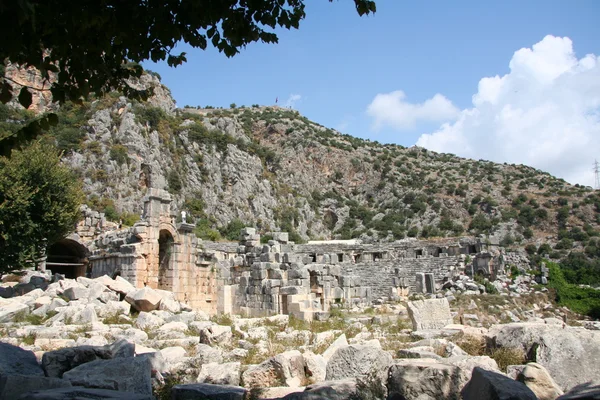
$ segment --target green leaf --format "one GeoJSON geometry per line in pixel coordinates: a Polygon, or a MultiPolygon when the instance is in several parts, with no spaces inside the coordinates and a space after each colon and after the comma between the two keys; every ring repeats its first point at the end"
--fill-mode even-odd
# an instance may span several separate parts
{"type": "Polygon", "coordinates": [[[31,106],[32,102],[32,94],[28,91],[27,87],[22,87],[22,88],[19,94],[18,99],[19,103],[25,108],[27,109],[31,106]]]}

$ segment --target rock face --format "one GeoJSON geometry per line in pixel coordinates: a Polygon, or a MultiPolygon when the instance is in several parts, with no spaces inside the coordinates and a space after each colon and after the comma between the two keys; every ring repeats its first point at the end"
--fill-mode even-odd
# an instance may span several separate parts
{"type": "Polygon", "coordinates": [[[151,376],[151,362],[146,358],[130,357],[128,358],[120,358],[109,360],[98,360],[86,363],[72,369],[63,374],[63,378],[69,381],[75,386],[81,386],[89,388],[95,388],[116,390],[147,395],[152,395],[151,376]]]}
{"type": "Polygon", "coordinates": [[[414,399],[425,400],[448,399],[460,399],[460,372],[458,367],[440,363],[434,360],[421,359],[419,360],[397,360],[389,369],[389,377],[387,382],[388,396],[389,399],[414,399]]]}
{"type": "Polygon", "coordinates": [[[408,313],[413,325],[413,330],[418,331],[436,329],[441,329],[445,326],[453,323],[448,301],[445,297],[441,299],[431,299],[408,302],[408,313]]]}
{"type": "Polygon", "coordinates": [[[491,340],[496,346],[503,347],[522,348],[532,359],[545,368],[562,390],[567,391],[578,385],[590,382],[600,382],[600,365],[598,361],[600,357],[600,331],[593,331],[579,328],[563,327],[558,325],[535,323],[513,323],[502,325],[496,325],[491,327],[488,334],[491,340]]]}
{"type": "Polygon", "coordinates": [[[511,379],[499,373],[489,371],[476,367],[473,371],[471,379],[461,392],[464,400],[479,400],[484,399],[507,400],[537,400],[536,395],[526,386],[520,382],[511,379]]]}
{"type": "Polygon", "coordinates": [[[387,371],[392,362],[392,358],[390,354],[384,351],[379,348],[367,345],[350,345],[348,346],[339,348],[328,361],[326,371],[326,380],[338,380],[348,378],[359,378],[366,379],[367,377],[378,378],[381,382],[385,382],[387,375],[387,371]]]}

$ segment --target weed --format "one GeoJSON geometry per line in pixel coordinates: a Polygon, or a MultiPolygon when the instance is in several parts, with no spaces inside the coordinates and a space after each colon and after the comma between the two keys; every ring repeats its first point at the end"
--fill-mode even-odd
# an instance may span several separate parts
{"type": "Polygon", "coordinates": [[[507,367],[510,365],[519,365],[523,364],[527,361],[526,356],[523,350],[518,348],[498,348],[492,350],[489,354],[490,357],[495,360],[498,366],[501,371],[506,372],[507,367]]]}
{"type": "Polygon", "coordinates": [[[22,342],[27,345],[32,345],[35,343],[36,337],[36,333],[34,332],[32,332],[22,338],[22,342]]]}
{"type": "Polygon", "coordinates": [[[13,319],[14,322],[21,323],[26,323],[30,325],[41,325],[44,321],[44,317],[39,315],[31,314],[28,313],[24,311],[22,312],[17,313],[13,319]]]}
{"type": "Polygon", "coordinates": [[[219,325],[228,326],[230,326],[234,323],[230,314],[217,314],[212,316],[210,320],[215,323],[219,325]]]}
{"type": "Polygon", "coordinates": [[[170,374],[165,377],[163,384],[153,390],[154,399],[155,398],[158,400],[170,400],[173,386],[179,385],[179,384],[183,383],[183,377],[179,374],[170,374]]]}
{"type": "Polygon", "coordinates": [[[462,349],[470,355],[477,356],[484,355],[486,350],[486,343],[484,338],[477,336],[467,335],[460,333],[455,335],[451,340],[462,349]]]}
{"type": "Polygon", "coordinates": [[[116,324],[120,324],[119,317],[121,314],[118,312],[116,312],[108,316],[103,319],[103,323],[109,325],[116,324]]]}

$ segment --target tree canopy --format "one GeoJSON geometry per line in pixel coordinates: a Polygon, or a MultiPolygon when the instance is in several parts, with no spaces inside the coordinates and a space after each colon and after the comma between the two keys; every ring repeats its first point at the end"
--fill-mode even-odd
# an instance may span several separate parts
{"type": "Polygon", "coordinates": [[[66,166],[60,163],[60,152],[50,145],[37,142],[21,151],[13,151],[11,158],[0,158],[0,273],[21,268],[36,263],[43,254],[45,248],[66,235],[73,230],[80,217],[79,207],[83,199],[81,183],[74,173],[66,166]]]}
{"type": "MultiPolygon", "coordinates": [[[[184,42],[195,48],[206,49],[210,44],[230,58],[248,44],[254,42],[277,43],[278,37],[272,30],[278,27],[287,29],[296,28],[305,16],[304,0],[145,0],[132,1],[112,0],[81,0],[76,2],[60,0],[19,0],[0,3],[0,34],[4,42],[0,49],[0,60],[7,60],[16,65],[37,68],[45,79],[53,78],[48,88],[22,88],[17,96],[13,91],[13,82],[6,77],[0,78],[0,101],[6,103],[16,96],[25,109],[32,103],[30,90],[50,90],[54,101],[61,103],[67,100],[78,101],[92,93],[100,95],[117,89],[130,97],[143,98],[149,93],[134,89],[127,84],[127,79],[140,76],[143,71],[137,63],[147,60],[158,61],[166,60],[170,66],[176,66],[186,61],[185,53],[173,53],[177,43],[184,42]]],[[[370,0],[353,0],[359,15],[376,12],[375,2],[370,0]]]]}

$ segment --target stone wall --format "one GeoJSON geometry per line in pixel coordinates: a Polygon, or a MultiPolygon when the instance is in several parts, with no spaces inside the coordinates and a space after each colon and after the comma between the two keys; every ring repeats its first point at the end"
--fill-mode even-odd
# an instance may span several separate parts
{"type": "Polygon", "coordinates": [[[342,268],[345,273],[357,276],[361,285],[371,287],[373,298],[386,298],[395,293],[398,293],[397,288],[407,288],[410,293],[416,292],[416,274],[424,272],[433,274],[436,282],[439,283],[446,277],[459,272],[457,268],[460,264],[462,260],[461,256],[449,256],[435,257],[429,256],[425,257],[412,259],[400,259],[388,261],[372,262],[349,264],[342,264],[342,268]]]}

